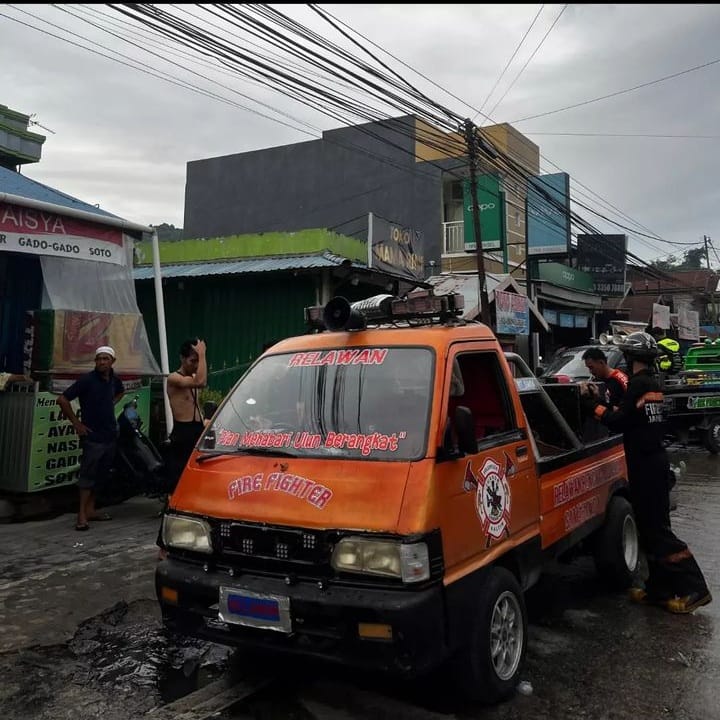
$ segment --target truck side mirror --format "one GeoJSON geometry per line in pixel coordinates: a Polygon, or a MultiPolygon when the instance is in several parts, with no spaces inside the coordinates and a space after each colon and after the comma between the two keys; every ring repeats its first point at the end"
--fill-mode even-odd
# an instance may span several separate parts
{"type": "Polygon", "coordinates": [[[471,410],[464,406],[459,406],[455,409],[454,418],[454,423],[458,441],[459,450],[466,454],[475,454],[479,451],[475,432],[474,422],[471,410]]]}
{"type": "Polygon", "coordinates": [[[214,450],[216,446],[216,434],[214,429],[208,429],[203,438],[202,444],[202,448],[206,450],[214,450]]]}

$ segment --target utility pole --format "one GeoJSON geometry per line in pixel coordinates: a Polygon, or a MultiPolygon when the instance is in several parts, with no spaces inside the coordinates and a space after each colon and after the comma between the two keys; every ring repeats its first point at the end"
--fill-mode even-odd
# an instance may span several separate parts
{"type": "Polygon", "coordinates": [[[473,233],[476,245],[476,252],[477,270],[480,293],[480,320],[489,327],[491,326],[489,303],[487,289],[481,233],[480,214],[477,196],[477,141],[476,128],[470,119],[465,119],[464,129],[469,161],[469,174],[471,198],[471,207],[473,223],[473,233]]]}
{"type": "Polygon", "coordinates": [[[707,267],[708,271],[709,270],[711,269],[709,255],[709,247],[708,243],[709,239],[707,235],[703,235],[704,241],[704,245],[707,267]]]}
{"type": "MultiPolygon", "coordinates": [[[[712,324],[715,326],[718,320],[718,314],[716,306],[715,290],[717,283],[714,276],[711,280],[714,284],[711,291],[712,324]]],[[[703,235],[707,267],[710,272],[711,269],[709,255],[709,247],[711,243],[711,239],[707,235],[703,235]]]]}

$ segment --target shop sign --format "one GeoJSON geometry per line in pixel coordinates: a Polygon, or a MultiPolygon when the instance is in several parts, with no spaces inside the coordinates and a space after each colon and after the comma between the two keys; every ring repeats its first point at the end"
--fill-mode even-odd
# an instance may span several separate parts
{"type": "Polygon", "coordinates": [[[405,227],[395,223],[391,223],[373,214],[373,226],[369,264],[372,268],[390,275],[404,277],[413,281],[422,280],[424,276],[423,233],[410,227],[405,227]]]}
{"type": "MultiPolygon", "coordinates": [[[[66,485],[76,482],[80,466],[81,449],[79,439],[74,428],[57,404],[57,395],[49,392],[40,392],[35,395],[32,429],[31,452],[28,477],[28,491],[33,492],[66,485]]],[[[144,428],[148,428],[150,404],[150,386],[137,389],[132,395],[138,397],[138,412],[144,424],[144,428]]],[[[130,399],[126,394],[116,408],[117,414],[121,413],[123,404],[130,399]]],[[[80,418],[78,401],[74,400],[72,404],[73,410],[80,418]]]]}
{"type": "Polygon", "coordinates": [[[528,178],[526,202],[527,232],[527,256],[567,255],[570,242],[570,209],[569,176],[566,172],[528,178]]]}
{"type": "Polygon", "coordinates": [[[546,263],[542,262],[538,264],[538,276],[540,280],[579,291],[592,293],[594,288],[593,276],[588,273],[559,263],[549,262],[546,263]]]}
{"type": "Polygon", "coordinates": [[[498,334],[521,335],[527,335],[529,332],[529,319],[528,300],[526,296],[515,293],[500,291],[495,291],[494,296],[496,315],[496,329],[498,334]]]}
{"type": "Polygon", "coordinates": [[[23,206],[0,202],[0,250],[27,254],[51,256],[126,265],[126,255],[124,250],[122,229],[118,228],[23,206]]]}
{"type": "Polygon", "coordinates": [[[609,296],[624,295],[625,289],[627,235],[615,234],[611,235],[597,234],[578,234],[577,239],[577,258],[578,268],[592,275],[594,282],[594,289],[597,294],[605,297],[609,296]]]}
{"type": "MultiPolygon", "coordinates": [[[[504,195],[501,191],[499,178],[494,175],[482,175],[477,177],[477,204],[479,209],[482,246],[484,251],[501,249],[504,243],[504,226],[503,219],[505,208],[504,195]]],[[[464,206],[464,248],[466,252],[475,251],[476,247],[472,209],[473,205],[469,179],[463,181],[464,206]]]]}

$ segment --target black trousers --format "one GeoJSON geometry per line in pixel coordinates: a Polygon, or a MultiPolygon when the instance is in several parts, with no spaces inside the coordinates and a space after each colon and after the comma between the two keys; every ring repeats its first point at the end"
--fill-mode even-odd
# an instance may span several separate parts
{"type": "Polygon", "coordinates": [[[646,588],[648,594],[658,599],[665,599],[676,596],[681,597],[697,592],[704,596],[708,591],[707,584],[700,568],[687,545],[672,532],[669,511],[669,461],[665,450],[650,455],[631,452],[626,452],[631,500],[637,524],[641,544],[646,554],[649,572],[646,588]]]}
{"type": "Polygon", "coordinates": [[[204,428],[204,424],[200,421],[190,421],[188,422],[175,422],[170,437],[170,444],[166,462],[168,479],[170,486],[169,491],[173,492],[194,448],[204,428]]]}

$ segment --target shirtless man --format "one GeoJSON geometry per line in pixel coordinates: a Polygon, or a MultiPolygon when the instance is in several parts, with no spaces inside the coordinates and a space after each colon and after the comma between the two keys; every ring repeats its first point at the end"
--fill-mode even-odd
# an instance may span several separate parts
{"type": "Polygon", "coordinates": [[[173,418],[173,429],[170,435],[169,479],[173,490],[204,427],[203,417],[198,402],[198,391],[207,385],[206,343],[199,339],[189,339],[180,346],[180,368],[167,377],[167,391],[173,418]]]}

